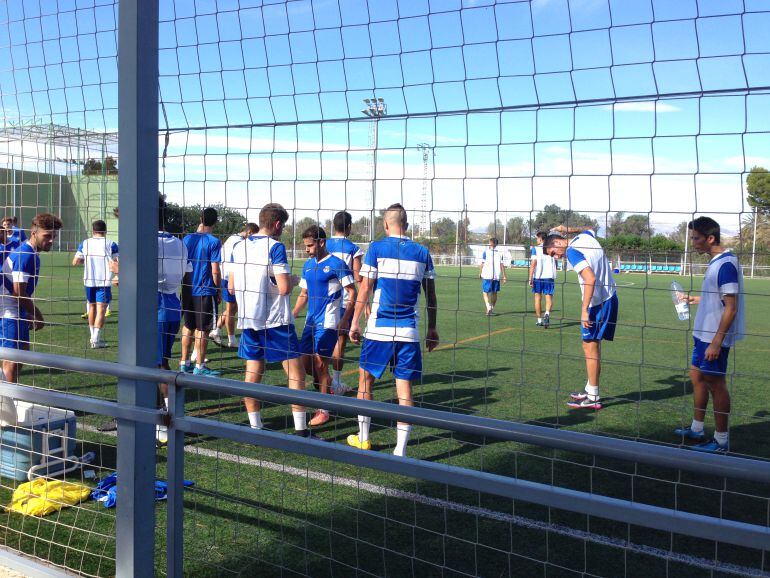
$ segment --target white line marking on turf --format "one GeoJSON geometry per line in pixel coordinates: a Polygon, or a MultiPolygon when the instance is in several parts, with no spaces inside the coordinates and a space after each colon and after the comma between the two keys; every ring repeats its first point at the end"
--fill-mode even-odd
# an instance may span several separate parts
{"type": "MultiPolygon", "coordinates": [[[[598,544],[625,549],[632,552],[657,558],[686,564],[706,570],[745,576],[770,577],[770,573],[758,569],[720,562],[680,553],[666,551],[658,548],[634,543],[621,539],[572,528],[564,525],[540,521],[513,514],[509,514],[477,506],[471,506],[437,498],[432,498],[418,493],[405,491],[311,470],[227,453],[187,444],[183,449],[186,453],[224,460],[232,463],[249,465],[296,476],[355,489],[376,495],[411,501],[425,505],[517,525],[523,527],[590,541],[598,544]]],[[[116,437],[116,432],[99,432],[95,427],[83,424],[80,429],[116,437]]]]}

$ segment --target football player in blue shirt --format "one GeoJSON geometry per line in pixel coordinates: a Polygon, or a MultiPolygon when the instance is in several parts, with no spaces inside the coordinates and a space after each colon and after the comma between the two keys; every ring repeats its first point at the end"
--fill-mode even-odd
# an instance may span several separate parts
{"type": "Polygon", "coordinates": [[[696,450],[723,454],[729,451],[728,419],[731,409],[730,394],[726,384],[726,375],[730,348],[745,335],[745,312],[742,268],[736,256],[720,245],[720,224],[708,217],[699,217],[688,224],[692,250],[709,256],[710,260],[704,275],[700,296],[687,296],[688,302],[698,306],[693,328],[694,345],[692,355],[690,375],[693,384],[694,416],[690,427],[676,429],[674,433],[678,436],[702,442],[692,447],[696,450]],[[713,439],[705,441],[704,422],[710,394],[713,399],[715,430],[713,439]]]}
{"type": "Polygon", "coordinates": [[[218,371],[211,370],[205,365],[208,337],[216,321],[221,275],[220,269],[222,246],[221,241],[212,234],[214,225],[218,222],[218,212],[210,207],[203,210],[198,231],[184,237],[183,241],[187,249],[189,258],[193,268],[190,287],[183,286],[184,325],[182,330],[180,371],[187,372],[191,371],[197,375],[219,375],[218,371]],[[194,338],[196,364],[194,370],[188,360],[194,338]]]}
{"type": "MultiPolygon", "coordinates": [[[[360,359],[358,399],[372,400],[373,383],[389,366],[395,378],[399,405],[412,406],[412,382],[422,376],[422,362],[417,304],[421,289],[425,291],[427,304],[427,326],[426,345],[429,352],[437,346],[439,337],[436,327],[437,305],[435,290],[435,270],[427,248],[409,239],[406,235],[408,226],[406,210],[399,204],[393,204],[384,212],[383,225],[388,237],[370,244],[361,271],[362,279],[350,328],[350,338],[355,343],[360,343],[362,335],[359,322],[368,301],[372,286],[376,280],[371,313],[368,319],[360,359]]],[[[371,449],[369,434],[371,417],[359,415],[359,433],[348,436],[347,443],[354,447],[367,450],[371,449]]],[[[403,422],[397,422],[397,442],[393,455],[405,456],[411,426],[403,422]]]]}
{"type": "MultiPolygon", "coordinates": [[[[40,273],[40,263],[39,252],[49,252],[62,226],[62,221],[55,215],[48,213],[40,213],[32,220],[29,239],[7,255],[2,265],[2,284],[0,288],[0,307],[2,314],[0,321],[0,346],[16,349],[28,350],[30,341],[29,329],[38,330],[44,328],[44,319],[39,309],[35,306],[32,298],[40,273]]],[[[16,383],[22,364],[5,360],[2,365],[6,381],[16,383]]]]}
{"type": "MultiPolygon", "coordinates": [[[[354,308],[348,308],[342,317],[342,297],[345,292],[350,303],[355,303],[356,290],[352,272],[343,260],[329,253],[325,230],[313,224],[303,232],[302,237],[306,252],[310,258],[304,265],[300,283],[301,291],[293,310],[294,317],[308,304],[308,311],[302,336],[300,342],[300,349],[306,374],[311,375],[321,393],[330,393],[331,379],[329,372],[329,362],[337,344],[339,332],[347,332],[354,308]]],[[[328,410],[318,409],[309,423],[310,426],[321,426],[329,421],[328,410]]]]}
{"type": "Polygon", "coordinates": [[[7,238],[6,243],[9,251],[16,250],[23,242],[27,240],[27,237],[23,229],[18,227],[18,218],[15,216],[6,216],[2,222],[2,226],[7,232],[7,238]]]}
{"type": "Polygon", "coordinates": [[[565,256],[577,274],[582,296],[581,319],[581,335],[587,375],[585,390],[571,393],[568,406],[575,408],[594,409],[603,409],[599,393],[599,383],[601,371],[601,342],[613,340],[618,317],[618,300],[611,266],[593,231],[559,225],[547,236],[543,244],[543,254],[559,259],[565,256]],[[580,232],[569,242],[564,235],[580,232]]]}
{"type": "MultiPolygon", "coordinates": [[[[353,274],[354,281],[358,284],[362,281],[360,273],[362,263],[363,253],[359,247],[348,238],[351,232],[352,224],[352,215],[346,211],[337,212],[333,219],[334,235],[326,240],[326,247],[329,253],[343,260],[353,274]]],[[[348,337],[347,332],[341,331],[332,358],[332,392],[338,395],[343,395],[351,390],[342,380],[342,372],[344,365],[344,356],[348,337]]],[[[348,293],[344,293],[341,316],[349,309],[353,309],[355,302],[348,299],[348,293]]]]}

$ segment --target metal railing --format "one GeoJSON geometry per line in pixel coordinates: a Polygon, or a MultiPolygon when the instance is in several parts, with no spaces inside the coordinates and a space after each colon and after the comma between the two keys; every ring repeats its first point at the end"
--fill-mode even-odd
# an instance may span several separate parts
{"type": "MultiPolygon", "coordinates": [[[[377,452],[364,452],[343,445],[308,439],[273,431],[259,430],[219,421],[184,415],[184,391],[192,389],[228,395],[254,397],[266,402],[320,407],[343,415],[368,415],[379,420],[396,420],[456,432],[671,468],[701,474],[766,483],[770,483],[770,462],[737,457],[702,454],[683,449],[455,413],[333,396],[260,384],[249,384],[222,378],[202,377],[171,371],[41,353],[2,349],[0,355],[5,359],[62,370],[91,373],[150,383],[167,383],[169,387],[169,412],[129,404],[6,383],[0,384],[0,394],[20,400],[115,417],[118,421],[119,437],[128,425],[138,429],[165,424],[168,428],[168,499],[166,551],[169,576],[183,576],[183,544],[184,510],[182,501],[184,472],[184,434],[207,435],[444,484],[654,529],[761,550],[770,549],[770,528],[728,519],[718,518],[549,485],[438,463],[398,457],[377,452]]],[[[118,502],[118,528],[134,515],[134,503],[118,502]]],[[[154,463],[155,445],[135,446],[136,457],[154,463]]],[[[154,543],[154,524],[138,527],[138,535],[145,545],[154,543]]],[[[119,575],[127,575],[122,569],[131,563],[123,559],[131,552],[118,547],[116,563],[119,575]]],[[[151,556],[144,567],[134,567],[133,573],[151,574],[153,561],[151,556]]]]}

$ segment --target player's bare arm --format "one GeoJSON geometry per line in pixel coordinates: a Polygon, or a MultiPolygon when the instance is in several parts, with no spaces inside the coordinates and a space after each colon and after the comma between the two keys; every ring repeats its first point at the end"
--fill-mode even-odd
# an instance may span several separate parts
{"type": "Polygon", "coordinates": [[[294,307],[291,314],[296,318],[302,310],[306,307],[308,300],[308,296],[307,289],[303,288],[300,293],[298,297],[294,307]]]}
{"type": "MultiPolygon", "coordinates": [[[[348,307],[345,311],[344,315],[341,319],[338,328],[338,332],[347,334],[354,311],[354,308],[348,307]]],[[[355,303],[357,299],[357,291],[354,283],[343,288],[347,294],[347,301],[350,303],[355,303]]]]}
{"type": "Polygon", "coordinates": [[[427,311],[427,323],[428,327],[426,337],[426,347],[429,352],[433,351],[439,344],[439,335],[437,329],[437,300],[435,288],[435,279],[423,279],[423,289],[426,295],[427,311]]]}
{"type": "Polygon", "coordinates": [[[732,324],[737,314],[737,299],[735,294],[727,294],[722,297],[724,308],[717,331],[705,352],[705,358],[710,361],[718,359],[724,339],[732,324]]]}
{"type": "Polygon", "coordinates": [[[358,344],[361,340],[361,333],[359,324],[361,315],[362,315],[367,305],[371,288],[371,280],[366,277],[362,278],[362,279],[355,304],[355,308],[353,314],[350,324],[349,335],[352,342],[358,344]]]}
{"type": "Polygon", "coordinates": [[[591,268],[592,267],[586,267],[579,273],[584,282],[584,291],[581,310],[581,323],[584,328],[589,329],[593,324],[589,316],[589,311],[591,302],[594,292],[596,279],[595,274],[591,268]]]}
{"type": "Polygon", "coordinates": [[[38,330],[42,329],[45,325],[43,317],[41,312],[34,304],[33,300],[27,294],[27,282],[13,282],[13,294],[18,299],[19,307],[22,310],[26,312],[27,319],[29,319],[33,329],[38,330]]]}

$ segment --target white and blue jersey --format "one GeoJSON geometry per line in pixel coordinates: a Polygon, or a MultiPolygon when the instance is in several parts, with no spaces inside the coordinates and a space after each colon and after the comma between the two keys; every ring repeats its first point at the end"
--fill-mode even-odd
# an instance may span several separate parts
{"type": "Polygon", "coordinates": [[[435,279],[435,271],[428,249],[404,236],[389,236],[384,239],[371,243],[365,256],[361,271],[362,276],[376,282],[371,313],[368,321],[365,337],[370,340],[385,341],[418,342],[420,340],[418,327],[419,317],[417,306],[423,279],[435,279]]]}
{"type": "Polygon", "coordinates": [[[600,244],[592,231],[584,231],[571,240],[566,251],[566,256],[569,263],[578,274],[578,279],[581,291],[581,295],[585,293],[584,281],[580,273],[583,269],[590,267],[595,277],[595,284],[590,307],[594,307],[600,305],[614,296],[616,292],[616,286],[611,267],[600,244]]]}
{"type": "Polygon", "coordinates": [[[15,250],[6,254],[2,267],[2,291],[0,295],[0,306],[3,318],[19,319],[18,299],[13,294],[13,283],[26,283],[26,296],[32,297],[39,277],[40,265],[40,259],[37,251],[26,241],[15,250]]]}
{"type": "Polygon", "coordinates": [[[184,243],[187,248],[188,256],[192,265],[192,296],[215,296],[219,288],[214,283],[212,273],[212,263],[222,263],[222,244],[218,238],[208,233],[199,233],[195,232],[184,237],[184,243]]]}
{"type": "Polygon", "coordinates": [[[705,343],[711,343],[718,329],[724,310],[723,296],[728,295],[735,295],[737,308],[736,316],[722,342],[722,347],[728,348],[744,337],[745,327],[743,279],[742,269],[736,256],[729,251],[725,251],[712,258],[706,270],[701,291],[701,297],[694,323],[693,337],[705,343]]]}
{"type": "Polygon", "coordinates": [[[84,264],[84,287],[109,287],[114,275],[111,267],[112,263],[118,259],[119,253],[118,244],[106,237],[95,236],[82,241],[77,248],[75,257],[82,260],[84,264]]]}
{"type": "Polygon", "coordinates": [[[158,232],[158,322],[178,322],[181,318],[182,307],[178,294],[184,275],[192,270],[192,265],[189,261],[186,246],[177,238],[165,232],[158,232]]]}
{"type": "Polygon", "coordinates": [[[8,238],[6,242],[6,249],[9,251],[13,251],[26,241],[27,237],[23,229],[15,226],[10,230],[12,231],[8,238]]]}
{"type": "MultiPolygon", "coordinates": [[[[363,251],[354,243],[344,236],[333,236],[326,240],[326,248],[329,253],[342,260],[352,272],[354,259],[363,256],[363,251]]],[[[349,303],[349,297],[346,291],[343,295],[343,309],[347,308],[349,303]]]]}
{"type": "Polygon", "coordinates": [[[529,260],[536,262],[535,268],[532,276],[533,280],[551,279],[552,281],[556,276],[556,260],[552,257],[544,253],[542,244],[531,247],[531,259],[529,260]]]}
{"type": "Polygon", "coordinates": [[[482,261],[481,278],[484,280],[499,280],[501,277],[502,270],[505,265],[505,260],[503,252],[497,248],[488,248],[482,253],[482,261]]]}
{"type": "Polygon", "coordinates": [[[291,274],[285,246],[281,242],[262,235],[253,235],[234,246],[228,270],[234,281],[234,289],[238,310],[238,328],[245,329],[261,330],[293,324],[294,320],[291,309],[290,295],[280,295],[275,279],[276,274],[291,274]]]}
{"type": "Polygon", "coordinates": [[[333,255],[329,254],[318,262],[315,257],[310,259],[304,264],[300,283],[300,287],[307,291],[308,301],[308,311],[305,324],[327,329],[337,329],[341,316],[341,307],[344,288],[354,283],[352,273],[344,261],[333,255]]]}

